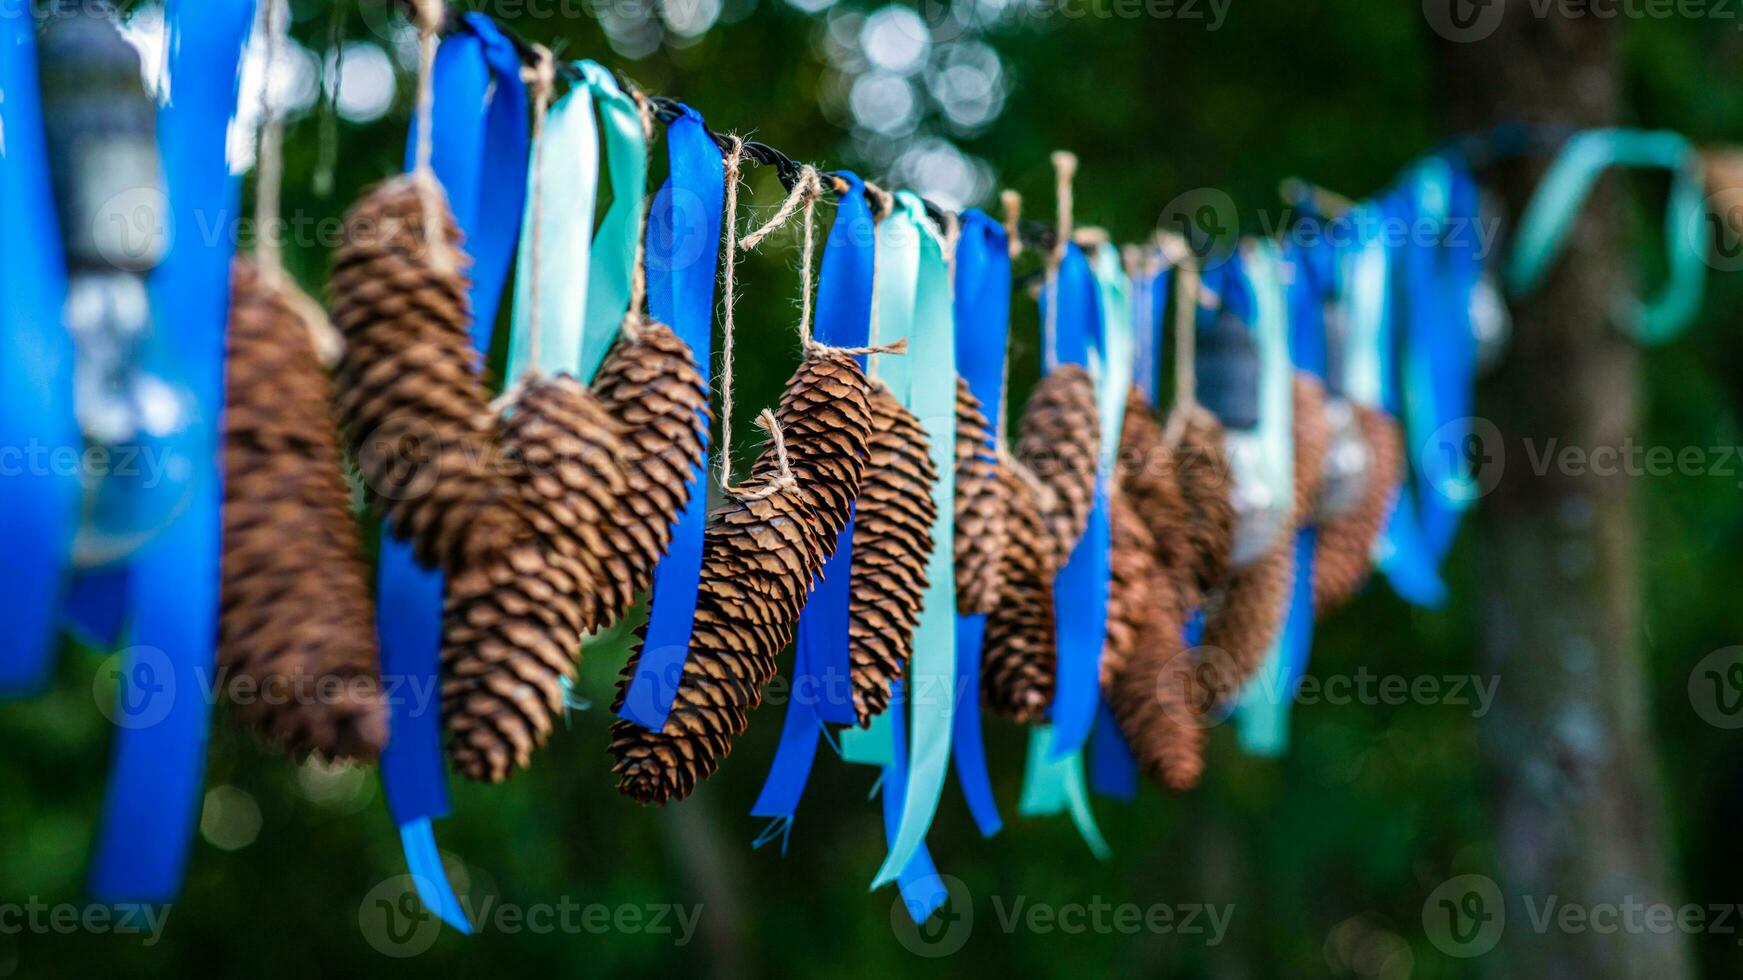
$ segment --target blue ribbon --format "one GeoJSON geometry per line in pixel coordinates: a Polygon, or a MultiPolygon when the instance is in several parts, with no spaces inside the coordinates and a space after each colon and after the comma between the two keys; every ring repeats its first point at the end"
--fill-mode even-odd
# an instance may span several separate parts
{"type": "Polygon", "coordinates": [[[199,803],[209,719],[206,693],[215,667],[219,580],[221,475],[218,471],[231,236],[224,234],[207,246],[197,232],[201,222],[236,213],[240,182],[228,172],[225,149],[228,124],[235,110],[241,52],[255,9],[250,0],[172,0],[166,12],[174,100],[159,112],[158,136],[173,229],[179,231],[151,283],[155,336],[146,357],[164,361],[147,367],[183,381],[197,413],[167,447],[194,473],[185,507],[136,554],[133,563],[132,645],[124,654],[116,711],[117,734],[89,883],[91,893],[101,901],[168,901],[179,891],[199,803]]]}
{"type": "MultiPolygon", "coordinates": [[[[1050,744],[1054,762],[1084,746],[1091,732],[1100,695],[1099,670],[1106,634],[1106,609],[1108,594],[1110,532],[1107,473],[1097,472],[1093,507],[1086,530],[1055,579],[1055,609],[1057,628],[1057,682],[1051,722],[1054,729],[1050,744]]],[[[1087,365],[1101,328],[1101,300],[1098,283],[1082,250],[1070,243],[1058,270],[1052,292],[1044,301],[1058,303],[1057,311],[1043,314],[1055,325],[1048,340],[1049,363],[1055,366],[1068,364],[1087,365]]]]}
{"type": "MultiPolygon", "coordinates": [[[[993,425],[985,452],[995,454],[1003,402],[1004,369],[1008,336],[1012,274],[1007,238],[1003,225],[976,209],[963,212],[955,258],[955,297],[956,367],[993,425]]],[[[993,836],[1003,827],[987,768],[981,719],[980,672],[986,614],[957,616],[956,712],[953,735],[953,764],[967,805],[983,836],[993,836]]]]}
{"type": "Polygon", "coordinates": [[[0,170],[0,216],[12,239],[0,253],[0,332],[10,350],[0,361],[0,445],[26,455],[0,460],[0,516],[9,556],[0,572],[0,622],[6,623],[7,639],[0,646],[0,697],[34,693],[48,681],[58,640],[55,614],[64,588],[81,495],[79,475],[35,464],[32,454],[40,451],[45,459],[61,448],[83,449],[73,413],[71,341],[60,319],[67,281],[49,176],[34,49],[35,24],[27,9],[0,16],[0,92],[4,92],[5,157],[0,170]]]}
{"type": "MultiPolygon", "coordinates": [[[[899,678],[892,683],[891,703],[887,711],[893,758],[885,768],[882,783],[883,810],[887,847],[896,847],[908,780],[908,759],[905,717],[906,684],[899,678]]],[[[938,874],[926,844],[921,841],[896,878],[905,907],[914,923],[923,923],[948,897],[947,889],[938,874]]]]}
{"type": "MultiPolygon", "coordinates": [[[[771,830],[786,831],[804,792],[816,753],[818,738],[826,736],[824,723],[853,724],[858,720],[852,708],[848,644],[849,600],[853,523],[851,518],[838,538],[836,551],[820,572],[799,621],[795,645],[794,680],[777,753],[751,814],[776,820],[771,830]]],[[[850,188],[841,196],[824,254],[818,295],[816,337],[820,342],[838,346],[865,346],[869,338],[875,250],[875,228],[862,181],[854,173],[842,172],[850,188]]]]}
{"type": "MultiPolygon", "coordinates": [[[[706,378],[712,362],[711,339],[716,269],[720,248],[724,187],[724,163],[699,114],[682,105],[667,131],[670,176],[656,196],[649,217],[646,248],[650,311],[653,318],[669,325],[688,348],[706,378]]],[[[708,461],[706,449],[688,484],[689,502],[673,524],[670,551],[655,568],[648,631],[619,715],[651,731],[661,731],[668,719],[689,650],[702,565],[708,461]]]]}
{"type": "MultiPolygon", "coordinates": [[[[433,81],[432,168],[442,183],[471,258],[472,339],[480,352],[488,351],[523,212],[528,145],[526,95],[515,48],[488,17],[473,12],[463,18],[464,29],[445,38],[438,53],[433,81]],[[492,195],[487,207],[483,195],[487,183],[492,195]]],[[[391,693],[390,742],[382,756],[381,771],[390,814],[400,830],[409,872],[425,906],[462,934],[472,931],[439,858],[430,822],[449,813],[441,746],[438,668],[444,580],[440,572],[418,567],[409,544],[394,539],[384,531],[380,543],[377,613],[383,676],[391,693]]],[[[408,138],[408,168],[414,162],[418,135],[415,121],[408,138]]]]}

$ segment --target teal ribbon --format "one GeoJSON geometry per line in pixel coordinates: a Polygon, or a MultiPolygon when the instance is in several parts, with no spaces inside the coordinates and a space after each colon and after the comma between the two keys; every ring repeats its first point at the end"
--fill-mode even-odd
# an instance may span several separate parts
{"type": "MultiPolygon", "coordinates": [[[[906,338],[910,346],[907,355],[881,359],[880,369],[893,394],[918,418],[927,433],[930,458],[939,477],[931,488],[936,514],[932,527],[933,547],[928,563],[928,582],[905,682],[911,705],[911,734],[905,794],[893,843],[873,882],[875,888],[896,880],[919,851],[936,812],[949,766],[954,715],[955,638],[955,591],[952,538],[954,500],[955,408],[955,345],[950,276],[939,235],[924,217],[924,205],[916,194],[904,190],[896,195],[895,212],[885,222],[897,234],[905,223],[918,239],[918,265],[913,306],[906,333],[879,333],[880,344],[906,338]]],[[[880,327],[887,312],[880,305],[880,327]]]]}
{"type": "Polygon", "coordinates": [[[1519,223],[1506,271],[1506,285],[1514,296],[1528,296],[1536,290],[1561,251],[1597,178],[1610,167],[1661,168],[1672,172],[1673,182],[1664,221],[1669,278],[1658,294],[1648,299],[1626,298],[1617,312],[1619,326],[1648,345],[1664,342],[1682,331],[1698,312],[1705,283],[1704,205],[1699,157],[1685,138],[1673,132],[1607,128],[1583,131],[1568,139],[1539,183],[1519,223]]]}
{"type": "Polygon", "coordinates": [[[618,334],[629,306],[638,239],[642,222],[648,149],[640,111],[634,100],[620,89],[609,71],[592,61],[582,61],[577,64],[596,101],[602,121],[612,200],[598,228],[590,260],[585,320],[576,372],[581,381],[590,382],[618,334]]]}
{"type": "MultiPolygon", "coordinates": [[[[1289,352],[1288,298],[1282,268],[1283,259],[1273,242],[1260,240],[1251,246],[1242,265],[1253,296],[1253,327],[1260,360],[1260,409],[1259,430],[1265,464],[1263,477],[1277,500],[1294,498],[1293,367],[1289,352]]],[[[1292,694],[1288,689],[1291,616],[1268,649],[1260,669],[1244,688],[1237,706],[1238,733],[1243,747],[1254,754],[1275,754],[1277,738],[1285,737],[1292,694]]],[[[1294,537],[1294,523],[1285,532],[1294,537]]],[[[1296,524],[1304,518],[1296,514],[1296,524]]]]}
{"type": "Polygon", "coordinates": [[[539,143],[528,164],[528,195],[519,243],[506,377],[512,383],[533,366],[546,376],[575,371],[583,362],[583,329],[588,320],[591,251],[598,176],[598,136],[591,88],[575,85],[549,109],[539,143]],[[530,364],[530,349],[535,326],[538,331],[538,364],[530,364]],[[534,253],[538,253],[538,296],[532,296],[534,253]],[[538,227],[538,244],[534,245],[534,224],[538,227]],[[537,198],[530,192],[533,186],[540,187],[537,198]]]}
{"type": "Polygon", "coordinates": [[[1068,812],[1091,853],[1099,860],[1107,861],[1111,852],[1090,807],[1081,750],[1056,756],[1053,743],[1055,731],[1051,725],[1041,725],[1031,731],[1022,791],[1019,801],[1019,812],[1028,818],[1068,812]]]}

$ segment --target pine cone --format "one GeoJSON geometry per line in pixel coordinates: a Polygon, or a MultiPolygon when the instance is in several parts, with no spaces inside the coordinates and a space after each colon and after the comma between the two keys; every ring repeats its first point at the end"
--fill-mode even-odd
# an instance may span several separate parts
{"type": "Polygon", "coordinates": [[[1360,506],[1348,516],[1321,524],[1316,541],[1314,569],[1314,603],[1316,614],[1324,614],[1344,604],[1366,581],[1371,571],[1373,548],[1393,508],[1404,473],[1404,453],[1401,434],[1395,420],[1375,408],[1354,405],[1358,424],[1369,452],[1369,465],[1360,506]]]}
{"type": "Polygon", "coordinates": [[[1053,581],[1057,566],[1057,551],[1043,515],[1042,496],[1045,489],[1017,471],[1013,464],[1001,463],[997,472],[1007,494],[1007,542],[1002,562],[1004,585],[1000,599],[987,621],[983,648],[982,691],[988,708],[1022,725],[1041,720],[1053,700],[1056,663],[1053,581]]]}
{"type": "Polygon", "coordinates": [[[1085,531],[1094,502],[1097,460],[1099,452],[1099,425],[1094,385],[1086,369],[1076,365],[1066,365],[1055,368],[1038,382],[1028,401],[1019,430],[1018,459],[1054,493],[1054,503],[1044,515],[1057,555],[1057,564],[1063,565],[1085,531]]]}
{"type": "Polygon", "coordinates": [[[1323,385],[1311,375],[1296,372],[1293,379],[1293,411],[1292,434],[1294,449],[1294,504],[1298,522],[1304,522],[1316,509],[1324,473],[1325,456],[1332,439],[1331,427],[1325,413],[1325,393],[1323,385]]]}
{"type": "Polygon", "coordinates": [[[1257,672],[1280,629],[1288,609],[1294,574],[1294,526],[1292,518],[1266,553],[1252,563],[1234,571],[1217,607],[1206,618],[1204,645],[1221,659],[1204,676],[1212,703],[1224,703],[1238,695],[1249,679],[1257,672]]]}
{"type": "Polygon", "coordinates": [[[611,349],[594,379],[593,390],[620,428],[623,469],[629,481],[627,492],[619,496],[610,522],[602,529],[608,568],[599,589],[584,606],[583,624],[587,633],[600,630],[619,619],[651,584],[654,570],[671,545],[673,523],[690,500],[692,478],[701,460],[710,420],[708,387],[687,347],[668,326],[648,319],[625,329],[611,349]]]}
{"type": "Polygon", "coordinates": [[[1148,528],[1122,493],[1115,493],[1110,500],[1110,573],[1107,609],[1107,632],[1101,663],[1101,683],[1106,690],[1132,657],[1149,620],[1160,613],[1156,607],[1162,574],[1155,556],[1155,545],[1148,528]]]}
{"type": "Polygon", "coordinates": [[[447,748],[457,770],[471,779],[498,783],[529,763],[532,750],[544,743],[563,704],[562,679],[573,678],[584,629],[583,612],[609,571],[602,539],[610,514],[627,491],[617,425],[587,388],[569,375],[560,375],[528,382],[498,424],[499,437],[518,497],[515,505],[532,531],[509,548],[469,566],[449,579],[443,654],[443,711],[450,738],[447,748]]]}
{"type": "Polygon", "coordinates": [[[218,661],[225,673],[250,679],[258,696],[236,708],[238,717],[265,737],[299,756],[313,752],[332,759],[374,759],[387,742],[389,718],[380,683],[372,601],[330,404],[331,385],[320,364],[298,306],[317,309],[311,301],[295,302],[289,283],[269,283],[248,260],[233,261],[226,375],[223,532],[218,661]]]}
{"type": "Polygon", "coordinates": [[[1120,457],[1121,491],[1148,531],[1154,546],[1158,571],[1172,583],[1165,597],[1179,606],[1172,613],[1183,622],[1189,609],[1199,605],[1198,586],[1194,565],[1193,543],[1189,530],[1190,513],[1180,485],[1175,452],[1164,443],[1164,431],[1135,387],[1129,394],[1122,428],[1120,457]]]}
{"type": "MultiPolygon", "coordinates": [[[[526,532],[513,507],[502,505],[515,491],[500,471],[489,435],[488,398],[469,336],[468,284],[461,272],[433,262],[425,241],[423,213],[414,176],[404,176],[379,184],[360,199],[345,218],[344,241],[335,253],[329,287],[333,321],[347,342],[337,371],[338,413],[361,471],[368,507],[388,520],[392,534],[412,542],[419,562],[454,572],[470,559],[498,552],[526,532]]],[[[444,210],[444,233],[461,265],[457,230],[444,210]]]]}
{"type": "Polygon", "coordinates": [[[889,707],[892,681],[903,675],[913,650],[913,640],[928,583],[928,560],[934,544],[931,531],[937,511],[931,491],[938,475],[929,455],[928,436],[917,419],[883,385],[873,386],[870,402],[872,423],[866,472],[855,509],[850,586],[849,654],[854,707],[861,728],[889,707]]]}
{"type": "MultiPolygon", "coordinates": [[[[1135,756],[1148,776],[1160,786],[1178,792],[1195,787],[1203,771],[1206,736],[1202,700],[1190,653],[1183,648],[1183,623],[1165,611],[1147,621],[1129,663],[1115,678],[1109,696],[1111,708],[1135,756]]],[[[1176,601],[1161,603],[1158,608],[1166,611],[1180,604],[1176,601]]]]}
{"type": "MultiPolygon", "coordinates": [[[[611,748],[620,792],[646,804],[687,797],[699,781],[712,775],[746,726],[746,713],[760,703],[763,688],[775,673],[775,655],[789,643],[812,581],[833,550],[861,487],[871,427],[870,384],[852,357],[825,349],[809,353],[786,388],[776,412],[797,486],[778,484],[779,465],[775,446],[766,447],[754,466],[746,492],[732,495],[713,513],[705,536],[702,575],[690,648],[667,724],[655,733],[620,718],[613,722],[611,748]],[[754,493],[773,484],[781,489],[758,500],[754,493]]],[[[620,709],[640,654],[639,644],[622,671],[614,711],[620,709]]]]}
{"type": "Polygon", "coordinates": [[[1007,501],[1004,483],[996,478],[996,460],[992,450],[993,430],[965,380],[958,378],[956,401],[953,546],[958,611],[965,615],[988,613],[996,606],[1001,587],[1002,554],[1005,546],[1007,501]]]}
{"type": "Polygon", "coordinates": [[[1195,406],[1186,420],[1174,462],[1181,495],[1187,506],[1187,539],[1199,595],[1205,596],[1223,587],[1228,582],[1235,516],[1232,500],[1233,478],[1223,447],[1223,430],[1216,418],[1204,408],[1195,406]]]}

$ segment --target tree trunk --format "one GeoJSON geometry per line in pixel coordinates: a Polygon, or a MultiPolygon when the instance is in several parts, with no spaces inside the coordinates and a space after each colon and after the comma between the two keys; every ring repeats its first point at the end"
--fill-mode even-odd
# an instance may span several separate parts
{"type": "MultiPolygon", "coordinates": [[[[1500,974],[1536,980],[1685,977],[1691,975],[1686,936],[1628,927],[1629,903],[1675,905],[1660,806],[1660,781],[1644,692],[1646,676],[1639,630],[1634,482],[1627,474],[1601,475],[1589,464],[1561,466],[1563,448],[1619,447],[1637,433],[1638,351],[1615,327],[1611,314],[1628,276],[1618,209],[1609,182],[1601,182],[1553,271],[1535,297],[1513,302],[1511,350],[1479,389],[1479,411],[1504,434],[1487,465],[1503,466],[1500,480],[1478,509],[1483,669],[1499,679],[1495,709],[1481,722],[1484,753],[1495,778],[1499,839],[1497,879],[1505,904],[1505,931],[1488,964],[1500,974]],[[1563,906],[1584,906],[1584,916],[1621,913],[1621,928],[1612,933],[1559,917],[1563,906]]],[[[1471,0],[1444,0],[1477,14],[1450,31],[1434,18],[1452,124],[1465,132],[1508,121],[1579,127],[1615,124],[1620,85],[1620,18],[1565,17],[1563,5],[1493,0],[1493,9],[1471,6],[1471,0]]],[[[1495,164],[1478,175],[1501,198],[1510,228],[1549,161],[1536,155],[1495,164]]]]}

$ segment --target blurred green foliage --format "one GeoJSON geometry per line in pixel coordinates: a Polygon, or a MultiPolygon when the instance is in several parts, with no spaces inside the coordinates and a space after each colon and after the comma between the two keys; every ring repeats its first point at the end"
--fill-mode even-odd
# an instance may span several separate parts
{"type": "MultiPolygon", "coordinates": [[[[437,830],[473,903],[706,903],[701,930],[686,947],[661,934],[442,936],[426,954],[401,961],[381,957],[358,928],[363,896],[404,867],[373,774],[327,773],[280,759],[215,717],[207,785],[240,788],[258,808],[258,833],[233,805],[212,810],[212,820],[243,821],[240,849],[196,843],[185,891],[156,947],[127,936],[0,934],[0,977],[248,975],[263,980],[328,975],[408,976],[829,975],[1287,977],[1320,975],[1437,978],[1483,975],[1487,962],[1449,959],[1423,938],[1422,902],[1438,883],[1463,872],[1494,873],[1493,825],[1469,707],[1307,704],[1296,711],[1292,751],[1281,762],[1243,758],[1226,728],[1215,731],[1203,788],[1177,799],[1146,788],[1135,805],[1096,802],[1115,859],[1096,863],[1065,820],[1014,820],[1024,739],[1007,724],[986,724],[995,787],[1010,823],[999,838],[981,840],[952,786],[929,839],[934,858],[973,894],[974,932],[960,953],[933,963],[914,957],[891,932],[892,891],[866,892],[884,844],[872,773],[822,757],[787,850],[749,847],[762,826],[746,815],[774,750],[781,708],[763,707],[720,775],[679,808],[646,811],[614,793],[605,750],[610,688],[627,646],[621,633],[588,646],[580,692],[591,700],[528,771],[500,788],[453,783],[455,811],[437,830]],[[1021,895],[1029,903],[1234,903],[1229,935],[1213,947],[1200,936],[1004,932],[998,915],[1021,895]]],[[[1445,134],[1429,36],[1416,5],[1334,0],[1237,0],[1218,31],[1180,19],[1051,19],[988,32],[1006,68],[1009,94],[997,123],[961,143],[1042,213],[1052,208],[1048,150],[1068,146],[1079,154],[1078,219],[1138,239],[1177,192],[1202,186],[1227,190],[1248,217],[1275,207],[1277,179],[1295,173],[1354,196],[1375,189],[1445,134]]],[[[1688,703],[1689,667],[1743,632],[1731,584],[1743,573],[1738,477],[1647,479],[1640,493],[1649,700],[1665,769],[1664,799],[1684,901],[1743,901],[1734,831],[1743,820],[1743,739],[1704,724],[1688,703]]],[[[689,101],[719,129],[753,133],[804,159],[865,168],[845,130],[819,108],[821,18],[774,0],[743,0],[697,43],[630,62],[613,55],[594,20],[504,17],[527,35],[620,69],[651,90],[689,101]]],[[[108,729],[90,695],[101,653],[68,654],[53,691],[0,709],[0,900],[76,901],[107,764],[108,729]]],[[[1714,141],[1742,136],[1743,89],[1735,85],[1743,38],[1732,21],[1662,19],[1627,25],[1629,121],[1714,141]]],[[[1450,563],[1454,600],[1444,611],[1412,610],[1379,586],[1320,627],[1313,669],[1417,676],[1474,674],[1483,557],[1464,541],[1450,563]]],[[[1715,276],[1702,320],[1680,341],[1649,356],[1642,442],[1676,447],[1738,445],[1743,343],[1729,314],[1743,298],[1743,278],[1715,276]]],[[[796,362],[792,237],[786,236],[746,263],[739,307],[741,433],[796,362]]],[[[369,183],[398,169],[410,95],[403,83],[396,110],[375,124],[341,124],[333,193],[313,194],[321,123],[309,115],[289,130],[286,211],[331,220],[369,183]]],[[[1704,976],[1738,976],[1743,958],[1731,936],[1694,938],[1704,976]]],[[[1015,381],[1024,388],[1036,372],[1033,308],[1018,301],[1015,381]]],[[[296,36],[319,49],[334,32],[327,4],[297,1],[296,36]]],[[[293,271],[313,290],[322,283],[325,251],[311,246],[290,253],[293,271]]],[[[749,198],[765,210],[780,199],[772,174],[754,173],[749,198]]],[[[366,22],[353,11],[341,30],[367,39],[366,22]]]]}

